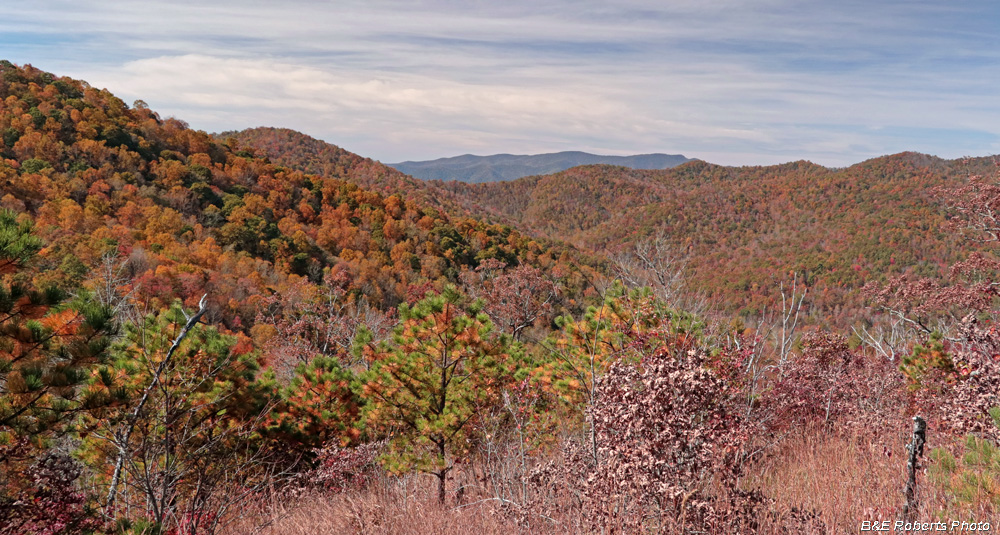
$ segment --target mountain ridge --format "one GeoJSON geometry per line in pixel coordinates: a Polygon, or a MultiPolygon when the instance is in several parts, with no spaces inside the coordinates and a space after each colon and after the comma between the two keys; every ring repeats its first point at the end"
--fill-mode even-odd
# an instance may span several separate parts
{"type": "Polygon", "coordinates": [[[497,182],[514,180],[528,176],[550,174],[582,165],[611,165],[637,169],[667,169],[693,160],[682,155],[676,154],[653,153],[624,156],[599,155],[580,151],[562,151],[562,152],[527,155],[509,154],[505,153],[483,156],[469,154],[432,160],[391,163],[386,165],[411,176],[424,180],[458,181],[469,183],[497,182]]]}
{"type": "Polygon", "coordinates": [[[297,169],[304,172],[329,177],[334,176],[343,178],[362,187],[385,195],[402,194],[419,203],[455,215],[467,215],[467,211],[462,208],[451,192],[430,183],[416,179],[382,163],[351,152],[336,145],[288,128],[268,127],[256,127],[235,131],[227,131],[211,134],[218,142],[228,142],[241,149],[249,148],[276,165],[297,169]]]}
{"type": "MultiPolygon", "coordinates": [[[[639,170],[607,165],[584,165],[551,174],[529,176],[510,181],[474,184],[455,181],[416,180],[391,169],[365,177],[374,188],[404,188],[403,195],[449,201],[444,209],[507,225],[539,239],[566,244],[611,257],[650,236],[662,236],[679,256],[687,258],[686,278],[690,288],[727,312],[751,315],[774,308],[781,281],[797,272],[811,286],[813,323],[846,325],[864,312],[864,297],[860,291],[865,282],[905,273],[942,278],[941,268],[960,259],[981,245],[952,243],[942,231],[946,209],[937,188],[958,185],[967,175],[989,173],[993,168],[991,157],[947,160],[920,153],[906,152],[866,160],[845,168],[830,168],[803,160],[776,165],[732,167],[694,160],[666,170],[639,170]]],[[[283,165],[323,167],[315,160],[299,162],[288,149],[282,155],[283,165]]],[[[292,136],[286,149],[313,143],[304,137],[292,136]]],[[[249,146],[268,137],[261,135],[241,138],[249,146]]],[[[309,149],[294,154],[309,155],[309,149]]]]}

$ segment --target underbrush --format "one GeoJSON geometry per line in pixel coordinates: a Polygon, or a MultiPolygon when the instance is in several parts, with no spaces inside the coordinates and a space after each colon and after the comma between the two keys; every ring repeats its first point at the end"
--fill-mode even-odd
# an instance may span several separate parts
{"type": "MultiPolygon", "coordinates": [[[[699,531],[703,533],[753,533],[769,535],[857,533],[863,521],[896,521],[902,518],[906,472],[905,444],[909,438],[908,421],[901,419],[876,430],[843,433],[821,425],[793,431],[748,468],[740,486],[756,497],[751,508],[732,501],[724,510],[726,524],[743,526],[735,530],[699,531]]],[[[576,534],[593,533],[593,511],[581,506],[573,492],[545,492],[554,487],[532,483],[530,510],[497,497],[479,470],[455,472],[456,492],[450,492],[446,504],[439,504],[431,475],[378,476],[367,487],[341,491],[313,490],[257,504],[253,514],[227,527],[226,534],[297,535],[334,533],[381,534],[476,534],[481,535],[525,533],[576,534]]],[[[925,522],[960,520],[997,522],[995,446],[932,432],[918,481],[918,511],[914,520],[925,522]]],[[[642,533],[694,532],[670,520],[645,523],[642,533]]],[[[566,463],[565,452],[555,452],[531,460],[534,467],[566,463]]],[[[720,500],[724,497],[718,486],[708,485],[705,495],[720,500]]],[[[607,525],[607,533],[635,533],[621,525],[607,525]]],[[[564,490],[575,482],[562,481],[564,490]]]]}

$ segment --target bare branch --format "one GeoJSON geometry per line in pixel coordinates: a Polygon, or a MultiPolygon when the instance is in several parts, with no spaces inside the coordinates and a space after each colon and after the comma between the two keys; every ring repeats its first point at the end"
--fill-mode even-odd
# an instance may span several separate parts
{"type": "Polygon", "coordinates": [[[127,457],[128,444],[141,412],[148,401],[152,392],[159,384],[161,376],[176,350],[190,331],[207,311],[206,304],[208,294],[204,294],[200,300],[198,312],[187,318],[186,323],[177,337],[174,341],[163,360],[155,370],[150,384],[146,387],[139,401],[131,413],[126,419],[124,427],[116,433],[117,445],[119,451],[107,498],[103,509],[108,513],[114,505],[115,498],[122,471],[127,457]]]}

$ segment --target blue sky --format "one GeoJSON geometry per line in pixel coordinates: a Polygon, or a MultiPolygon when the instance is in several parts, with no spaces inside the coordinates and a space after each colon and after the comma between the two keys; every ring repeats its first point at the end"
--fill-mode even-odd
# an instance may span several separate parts
{"type": "Polygon", "coordinates": [[[362,1],[186,1],[114,2],[75,0],[24,2],[5,7],[0,26],[0,57],[104,86],[128,102],[141,98],[163,116],[176,116],[196,128],[215,132],[263,125],[290,127],[383,162],[430,159],[461,154],[528,153],[579,150],[607,154],[678,153],[722,164],[755,165],[805,159],[833,167],[885,154],[913,150],[950,158],[1000,153],[1000,4],[989,2],[727,0],[617,1],[490,2],[445,0],[394,2],[362,1]]]}

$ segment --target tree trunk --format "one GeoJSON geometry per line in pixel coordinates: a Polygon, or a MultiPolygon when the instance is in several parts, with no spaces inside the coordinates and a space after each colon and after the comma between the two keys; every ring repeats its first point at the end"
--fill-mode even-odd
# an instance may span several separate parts
{"type": "Polygon", "coordinates": [[[438,477],[438,499],[440,504],[444,505],[446,501],[446,478],[447,472],[443,470],[434,474],[438,477]]]}

